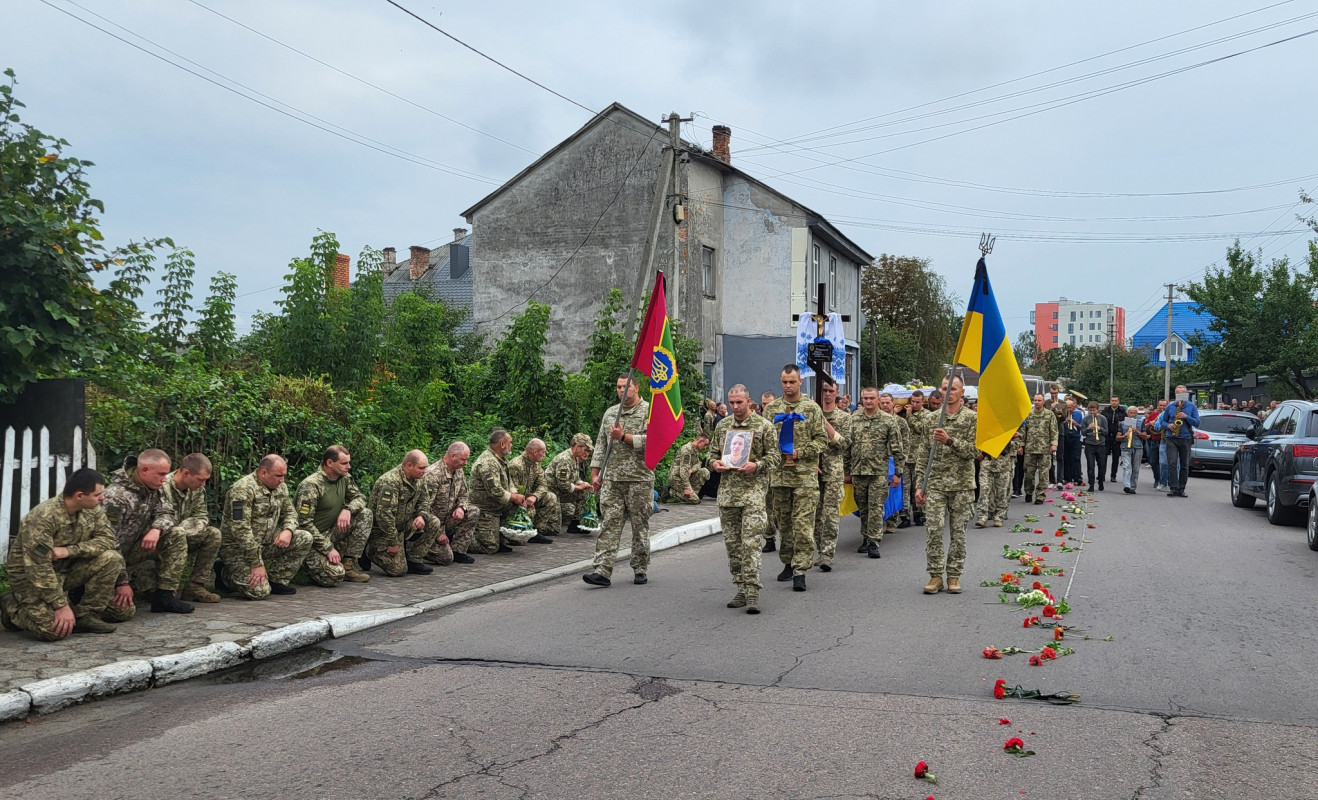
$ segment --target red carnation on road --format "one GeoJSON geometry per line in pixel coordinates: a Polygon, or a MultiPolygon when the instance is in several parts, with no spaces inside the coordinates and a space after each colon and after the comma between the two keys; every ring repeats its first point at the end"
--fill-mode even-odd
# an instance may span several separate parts
{"type": "Polygon", "coordinates": [[[1004,679],[998,679],[995,683],[993,694],[996,699],[1003,699],[1005,696],[1005,685],[1006,683],[1004,679]]]}
{"type": "Polygon", "coordinates": [[[929,767],[925,761],[919,761],[915,767],[914,772],[914,778],[926,780],[935,785],[938,783],[937,778],[929,771],[929,767]]]}
{"type": "Polygon", "coordinates": [[[1041,612],[1044,617],[1053,618],[1056,614],[1056,610],[1054,606],[1050,605],[1045,605],[1041,612]]]}

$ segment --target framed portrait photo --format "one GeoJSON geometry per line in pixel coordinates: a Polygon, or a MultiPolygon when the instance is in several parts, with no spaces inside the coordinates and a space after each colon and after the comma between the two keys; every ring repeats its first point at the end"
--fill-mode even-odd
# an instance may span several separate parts
{"type": "Polygon", "coordinates": [[[724,444],[724,449],[721,460],[730,468],[739,468],[746,465],[749,460],[753,438],[753,432],[749,430],[732,430],[727,433],[724,444]]]}

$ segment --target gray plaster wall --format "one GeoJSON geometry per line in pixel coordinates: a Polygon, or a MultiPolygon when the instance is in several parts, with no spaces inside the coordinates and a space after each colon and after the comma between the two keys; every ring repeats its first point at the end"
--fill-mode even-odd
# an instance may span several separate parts
{"type": "MultiPolygon", "coordinates": [[[[613,287],[629,293],[640,268],[653,197],[666,138],[626,113],[616,113],[583,132],[469,217],[478,246],[472,252],[473,314],[477,330],[493,338],[501,335],[514,316],[525,309],[527,297],[552,307],[545,358],[575,372],[583,366],[596,315],[613,287]]],[[[653,267],[667,270],[672,250],[660,247],[653,267]]]]}

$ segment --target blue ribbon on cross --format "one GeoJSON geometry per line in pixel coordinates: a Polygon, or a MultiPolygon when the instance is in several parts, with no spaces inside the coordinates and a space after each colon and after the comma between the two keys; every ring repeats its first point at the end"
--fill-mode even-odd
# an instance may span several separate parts
{"type": "Polygon", "coordinates": [[[782,423],[779,435],[779,446],[781,452],[790,454],[794,448],[794,425],[796,421],[804,421],[805,417],[798,412],[776,414],[772,422],[782,423]]]}

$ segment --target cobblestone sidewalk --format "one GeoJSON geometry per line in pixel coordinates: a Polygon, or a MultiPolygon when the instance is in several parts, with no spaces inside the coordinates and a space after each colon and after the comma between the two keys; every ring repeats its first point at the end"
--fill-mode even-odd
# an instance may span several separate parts
{"type": "MultiPolygon", "coordinates": [[[[140,606],[136,618],[118,626],[116,633],[104,635],[76,634],[58,642],[42,643],[24,634],[0,630],[0,693],[39,680],[120,661],[167,655],[219,642],[235,641],[325,614],[353,613],[400,607],[536,573],[592,557],[595,537],[563,533],[550,545],[527,544],[506,555],[476,556],[476,564],[436,567],[431,575],[388,578],[375,569],[368,584],[344,584],[332,589],[299,585],[297,594],[254,602],[227,597],[219,604],[198,604],[191,615],[155,614],[140,606]]],[[[717,517],[717,506],[708,498],[699,506],[672,505],[651,518],[651,536],[676,527],[717,517]]],[[[629,541],[629,532],[624,528],[623,545],[629,541]]]]}

